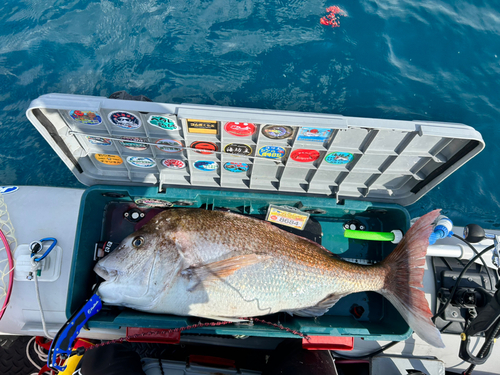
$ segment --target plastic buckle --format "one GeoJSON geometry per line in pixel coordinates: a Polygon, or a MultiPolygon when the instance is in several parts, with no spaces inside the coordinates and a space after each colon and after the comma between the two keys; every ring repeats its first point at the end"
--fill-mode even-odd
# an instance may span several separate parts
{"type": "Polygon", "coordinates": [[[309,339],[302,339],[302,345],[303,349],[312,350],[338,350],[349,351],[353,350],[354,344],[354,337],[343,337],[321,336],[309,336],[309,339]]]}

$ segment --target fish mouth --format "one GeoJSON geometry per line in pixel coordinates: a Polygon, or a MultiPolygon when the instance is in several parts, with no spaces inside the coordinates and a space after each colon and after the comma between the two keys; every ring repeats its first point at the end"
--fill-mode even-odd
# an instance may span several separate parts
{"type": "Polygon", "coordinates": [[[109,270],[98,263],[97,263],[94,268],[95,273],[106,281],[109,281],[117,277],[117,271],[115,270],[109,270]]]}

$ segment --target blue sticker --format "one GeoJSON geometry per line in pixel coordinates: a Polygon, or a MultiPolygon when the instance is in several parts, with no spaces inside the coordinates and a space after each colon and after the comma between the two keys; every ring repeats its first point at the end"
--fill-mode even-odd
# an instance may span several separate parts
{"type": "Polygon", "coordinates": [[[16,186],[1,186],[0,189],[0,194],[7,194],[15,192],[20,188],[16,186]]]}
{"type": "Polygon", "coordinates": [[[345,152],[334,152],[329,154],[325,157],[325,161],[328,163],[333,164],[346,164],[353,160],[353,154],[345,152]]]}
{"type": "Polygon", "coordinates": [[[273,146],[265,146],[261,148],[260,148],[258,152],[259,156],[261,156],[265,158],[274,159],[279,159],[285,156],[286,152],[286,151],[283,147],[273,146]]]}
{"type": "Polygon", "coordinates": [[[326,129],[306,127],[302,127],[297,138],[298,141],[304,141],[323,142],[327,140],[330,136],[332,131],[332,129],[326,129]]]}
{"type": "Polygon", "coordinates": [[[87,139],[91,144],[101,146],[109,146],[112,144],[111,140],[106,138],[94,136],[87,136],[87,139]]]}
{"type": "Polygon", "coordinates": [[[194,165],[195,168],[201,171],[215,171],[218,169],[217,162],[213,161],[205,161],[199,160],[201,161],[195,161],[193,165],[194,165]]]}
{"type": "Polygon", "coordinates": [[[249,167],[249,165],[245,163],[229,162],[228,162],[224,164],[224,169],[230,172],[239,173],[245,172],[248,171],[249,167]]]}
{"type": "Polygon", "coordinates": [[[131,156],[127,157],[127,162],[132,165],[136,167],[143,168],[151,168],[156,166],[156,163],[154,159],[146,157],[140,157],[131,156]]]}
{"type": "Polygon", "coordinates": [[[96,112],[92,111],[71,110],[73,111],[69,111],[69,116],[75,121],[80,123],[84,125],[97,125],[101,124],[102,120],[101,116],[96,112]]]}

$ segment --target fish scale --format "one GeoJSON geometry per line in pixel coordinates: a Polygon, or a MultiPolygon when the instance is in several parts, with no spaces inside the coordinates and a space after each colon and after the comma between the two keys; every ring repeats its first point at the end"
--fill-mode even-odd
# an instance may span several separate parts
{"type": "Polygon", "coordinates": [[[360,291],[376,291],[391,301],[411,327],[426,341],[437,346],[443,345],[440,336],[430,319],[431,313],[423,293],[417,289],[423,275],[421,268],[433,222],[439,213],[437,209],[416,222],[393,252],[383,261],[371,266],[349,263],[338,258],[318,244],[280,229],[268,222],[229,212],[187,208],[166,210],[160,213],[141,229],[127,237],[114,252],[98,262],[94,270],[106,280],[99,288],[99,293],[105,303],[125,306],[152,313],[186,315],[222,320],[265,315],[282,311],[301,316],[310,317],[322,315],[343,296],[360,291]]]}

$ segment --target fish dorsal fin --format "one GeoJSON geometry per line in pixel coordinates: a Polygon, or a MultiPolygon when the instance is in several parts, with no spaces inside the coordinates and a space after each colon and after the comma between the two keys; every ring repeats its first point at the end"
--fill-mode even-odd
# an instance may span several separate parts
{"type": "Polygon", "coordinates": [[[231,275],[238,270],[261,262],[270,258],[270,256],[254,254],[250,254],[246,255],[239,255],[219,261],[197,266],[192,266],[183,270],[180,275],[189,279],[188,291],[194,290],[199,284],[213,281],[223,279],[231,275]]]}
{"type": "Polygon", "coordinates": [[[313,306],[306,308],[298,310],[286,310],[291,315],[295,315],[303,317],[315,317],[320,316],[326,313],[331,307],[337,303],[339,299],[347,294],[331,294],[317,304],[313,306]]]}

